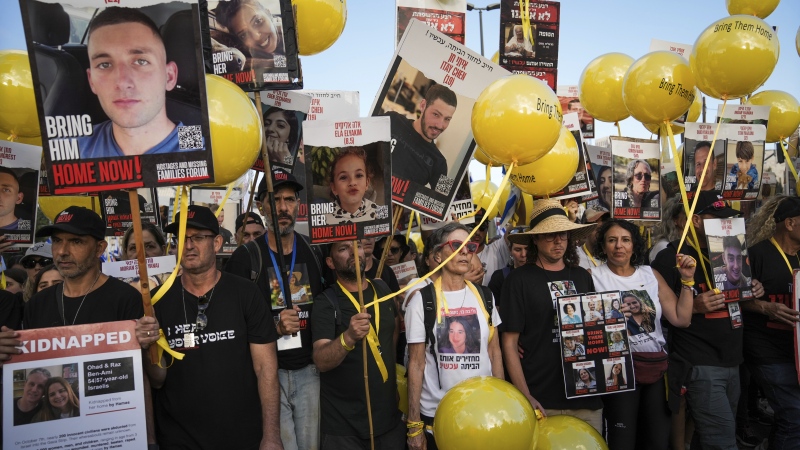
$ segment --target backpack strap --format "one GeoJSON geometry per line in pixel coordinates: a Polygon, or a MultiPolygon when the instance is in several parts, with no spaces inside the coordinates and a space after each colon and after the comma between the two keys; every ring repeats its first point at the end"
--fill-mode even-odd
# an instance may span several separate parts
{"type": "Polygon", "coordinates": [[[423,303],[424,325],[426,337],[425,342],[426,346],[430,345],[431,355],[432,353],[435,357],[434,346],[435,337],[433,331],[436,319],[436,304],[434,287],[432,283],[418,290],[419,292],[423,303]]]}
{"type": "Polygon", "coordinates": [[[243,246],[248,253],[250,260],[250,278],[252,282],[256,283],[260,276],[262,269],[262,264],[263,264],[261,251],[256,241],[254,239],[243,246]]]}
{"type": "Polygon", "coordinates": [[[511,267],[507,265],[502,270],[503,277],[504,279],[507,278],[510,273],[511,269],[511,267]]]}
{"type": "MultiPolygon", "coordinates": [[[[313,255],[318,273],[322,276],[322,266],[320,261],[324,261],[319,245],[310,245],[308,237],[304,235],[299,233],[295,233],[295,239],[299,239],[313,255]]],[[[325,284],[324,279],[322,281],[323,286],[325,284]]]]}

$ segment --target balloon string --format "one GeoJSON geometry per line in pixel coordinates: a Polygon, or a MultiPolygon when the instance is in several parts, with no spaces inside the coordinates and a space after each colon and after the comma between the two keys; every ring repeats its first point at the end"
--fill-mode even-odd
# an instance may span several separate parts
{"type": "MultiPolygon", "coordinates": [[[[688,231],[691,227],[694,237],[694,228],[692,225],[692,215],[694,212],[700,195],[695,195],[690,209],[686,212],[687,218],[687,222],[682,233],[677,250],[679,254],[686,237],[688,231]]],[[[701,175],[697,184],[697,193],[701,190],[708,167],[713,155],[714,148],[722,122],[718,121],[709,152],[709,157],[707,157],[701,175]]],[[[679,184],[681,189],[686,208],[685,186],[682,185],[683,181],[680,172],[677,172],[679,184]]],[[[722,108],[718,117],[723,117],[727,102],[727,98],[724,98],[722,108]]],[[[674,137],[671,128],[665,123],[669,134],[672,140],[672,144],[674,147],[674,137]]],[[[676,168],[680,167],[680,164],[676,164],[676,168]]],[[[695,235],[695,242],[699,242],[695,235]]]]}
{"type": "MultiPolygon", "coordinates": [[[[486,166],[486,181],[483,192],[479,198],[482,199],[488,194],[488,190],[491,176],[491,170],[492,164],[491,159],[486,166]]],[[[459,218],[459,220],[465,219],[476,216],[481,208],[475,203],[475,207],[472,212],[459,218]]],[[[488,212],[488,210],[485,211],[488,212]]]]}
{"type": "Polygon", "coordinates": [[[798,174],[790,157],[788,153],[787,147],[782,138],[779,141],[781,147],[784,155],[786,164],[788,165],[794,177],[796,182],[798,181],[798,174]]]}
{"type": "Polygon", "coordinates": [[[231,182],[227,187],[226,193],[225,194],[222,200],[219,204],[217,211],[213,214],[218,218],[226,203],[233,190],[235,182],[231,182]]]}
{"type": "MultiPolygon", "coordinates": [[[[366,305],[365,308],[368,308],[378,303],[389,300],[411,289],[415,286],[421,283],[437,272],[456,256],[460,253],[467,243],[469,243],[472,237],[480,228],[483,223],[490,217],[486,213],[476,226],[472,230],[455,252],[445,259],[435,268],[414,282],[409,284],[405,287],[396,292],[380,298],[366,305]]],[[[498,190],[490,202],[487,209],[492,210],[499,201],[503,190],[509,182],[509,178],[516,163],[516,160],[509,165],[508,170],[502,181],[498,190]]]]}
{"type": "Polygon", "coordinates": [[[618,132],[618,136],[621,137],[622,137],[620,123],[619,125],[619,121],[615,121],[614,124],[616,125],[618,132]]]}

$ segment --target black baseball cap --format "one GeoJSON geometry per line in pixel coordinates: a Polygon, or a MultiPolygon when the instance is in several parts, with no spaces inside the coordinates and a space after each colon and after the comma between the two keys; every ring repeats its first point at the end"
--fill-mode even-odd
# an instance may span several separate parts
{"type": "MultiPolygon", "coordinates": [[[[295,192],[303,191],[303,185],[300,184],[292,174],[281,168],[277,167],[273,167],[272,170],[273,189],[276,191],[283,187],[288,186],[294,188],[295,192]]],[[[257,198],[260,202],[267,191],[267,186],[266,177],[264,177],[259,184],[257,191],[257,198]]]]}
{"type": "MultiPolygon", "coordinates": [[[[207,207],[196,205],[189,205],[187,212],[187,227],[198,229],[202,229],[210,231],[217,235],[219,234],[219,226],[217,218],[211,210],[207,207]]],[[[178,212],[173,223],[164,228],[164,232],[171,233],[177,235],[179,230],[180,218],[181,212],[178,212]]]]}
{"type": "Polygon", "coordinates": [[[245,219],[247,219],[246,223],[249,224],[254,223],[260,225],[264,228],[264,224],[260,216],[252,212],[248,212],[250,213],[245,213],[240,215],[236,218],[235,225],[235,229],[237,231],[245,225],[245,219]]]}
{"type": "Polygon", "coordinates": [[[774,219],[776,223],[784,221],[785,219],[800,216],[800,198],[794,197],[789,197],[784,200],[780,202],[775,211],[773,215],[774,219]]]}
{"type": "Polygon", "coordinates": [[[694,213],[695,215],[708,214],[718,218],[728,218],[736,216],[740,214],[740,212],[728,206],[718,191],[710,190],[712,191],[701,191],[697,194],[698,198],[694,213]]]}
{"type": "Polygon", "coordinates": [[[58,214],[55,218],[53,225],[46,226],[37,231],[37,236],[52,236],[54,232],[61,231],[77,235],[88,235],[98,240],[102,240],[105,238],[106,224],[98,214],[87,208],[78,206],[70,206],[58,214]]]}

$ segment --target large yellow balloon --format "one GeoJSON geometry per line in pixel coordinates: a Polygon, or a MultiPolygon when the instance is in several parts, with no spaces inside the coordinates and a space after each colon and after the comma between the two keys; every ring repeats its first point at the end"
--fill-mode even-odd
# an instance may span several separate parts
{"type": "Polygon", "coordinates": [[[495,207],[489,210],[488,207],[492,199],[497,192],[498,188],[495,184],[490,181],[482,180],[471,182],[470,189],[472,194],[473,202],[476,206],[485,210],[488,217],[493,218],[503,209],[510,193],[510,184],[506,185],[505,189],[501,192],[499,201],[496,203],[495,207]]]}
{"type": "Polygon", "coordinates": [[[767,80],[773,71],[778,60],[780,49],[778,39],[773,29],[765,21],[753,16],[738,15],[727,17],[714,22],[700,34],[693,46],[689,61],[696,80],[697,86],[703,93],[718,99],[733,99],[742,97],[753,92],[767,80]]]}
{"type": "Polygon", "coordinates": [[[39,206],[43,214],[52,222],[58,214],[69,206],[80,206],[94,211],[99,214],[101,213],[101,207],[98,197],[80,196],[45,196],[39,198],[39,206]]]}
{"type": "Polygon", "coordinates": [[[563,118],[560,103],[556,95],[545,82],[526,75],[512,75],[493,82],[480,94],[473,107],[471,120],[474,137],[477,143],[491,159],[507,165],[513,162],[522,165],[536,161],[549,151],[558,139],[563,118]]]}
{"type": "Polygon", "coordinates": [[[630,116],[622,100],[622,88],[625,75],[634,61],[633,57],[620,53],[609,53],[600,56],[591,61],[584,69],[581,75],[579,83],[579,97],[582,105],[595,119],[606,122],[618,122],[630,116]]]}
{"type": "Polygon", "coordinates": [[[243,91],[233,83],[221,77],[214,75],[206,75],[206,82],[208,101],[209,117],[215,180],[214,185],[226,185],[236,180],[251,168],[256,159],[260,154],[263,129],[258,119],[258,114],[253,103],[243,91]]]}
{"type": "Polygon", "coordinates": [[[762,19],[764,19],[772,13],[779,4],[780,0],[726,0],[726,6],[727,10],[730,15],[740,15],[738,14],[756,16],[762,19]]]}
{"type": "MultiPolygon", "coordinates": [[[[408,413],[408,389],[406,373],[406,368],[400,364],[396,364],[396,381],[399,398],[398,406],[400,411],[407,415],[408,413]]],[[[422,252],[421,248],[418,247],[418,252],[422,252]]]]}
{"type": "Polygon", "coordinates": [[[484,165],[489,165],[490,163],[493,165],[497,165],[497,163],[492,161],[489,157],[481,148],[476,146],[473,156],[475,160],[484,165]]]}
{"type": "Polygon", "coordinates": [[[457,384],[445,394],[438,406],[434,420],[434,434],[438,448],[442,450],[485,449],[529,450],[537,428],[537,421],[530,403],[526,397],[510,383],[497,378],[482,376],[468,379],[457,384]]]}
{"type": "MultiPolygon", "coordinates": [[[[695,88],[695,98],[689,109],[685,123],[696,122],[700,117],[702,110],[702,95],[699,89],[695,88]]],[[[643,124],[646,129],[655,135],[659,132],[660,124],[643,124]]],[[[673,123],[670,124],[673,134],[679,134],[684,132],[685,127],[679,124],[673,123]]]]}
{"type": "Polygon", "coordinates": [[[562,131],[556,144],[544,157],[534,163],[524,166],[514,168],[509,179],[524,192],[539,197],[544,197],[557,192],[564,188],[575,175],[580,157],[580,151],[577,143],[571,132],[562,126],[562,131]]]}
{"type": "Polygon", "coordinates": [[[299,54],[305,56],[315,55],[329,48],[338,40],[344,29],[347,17],[346,0],[292,0],[292,5],[297,8],[296,23],[298,39],[299,54]]]}
{"type": "Polygon", "coordinates": [[[0,54],[0,100],[0,130],[17,136],[34,137],[41,135],[32,79],[28,56],[26,52],[17,50],[2,50],[0,54]]]}
{"type": "Polygon", "coordinates": [[[637,120],[643,123],[659,123],[673,120],[685,114],[695,99],[695,82],[687,61],[682,57],[672,52],[666,51],[656,51],[647,54],[632,64],[623,80],[623,101],[630,114],[637,120]]]}
{"type": "Polygon", "coordinates": [[[562,415],[549,416],[540,421],[538,433],[538,443],[537,450],[572,450],[576,449],[589,450],[608,450],[608,447],[600,434],[591,426],[585,422],[572,416],[562,415]]]}
{"type": "Polygon", "coordinates": [[[11,141],[18,142],[26,144],[38,146],[42,147],[42,141],[41,136],[29,137],[20,136],[16,136],[12,139],[11,135],[3,131],[0,131],[0,141],[11,141]]]}
{"type": "Polygon", "coordinates": [[[790,136],[800,125],[800,104],[796,98],[790,94],[782,91],[774,90],[766,90],[758,93],[749,98],[747,104],[757,105],[770,106],[770,111],[768,120],[766,142],[777,142],[790,136]]]}

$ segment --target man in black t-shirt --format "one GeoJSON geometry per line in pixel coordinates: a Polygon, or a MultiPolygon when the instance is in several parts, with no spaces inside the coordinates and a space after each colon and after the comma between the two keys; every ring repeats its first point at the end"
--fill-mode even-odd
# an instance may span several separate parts
{"type": "MultiPolygon", "coordinates": [[[[382,281],[363,278],[361,286],[357,284],[353,245],[349,242],[331,244],[326,263],[336,274],[338,282],[324,293],[317,296],[312,321],[314,360],[321,373],[321,416],[322,450],[369,448],[370,437],[365,390],[363,380],[363,352],[364,339],[373,329],[377,336],[377,345],[370,344],[367,353],[368,376],[375,447],[387,450],[404,450],[406,426],[401,420],[398,408],[394,351],[399,327],[397,310],[393,301],[384,301],[367,308],[367,312],[359,313],[358,291],[363,290],[364,304],[371,303],[379,297],[388,294],[388,289],[382,281]],[[325,298],[330,293],[335,299],[325,298]]],[[[365,272],[363,249],[359,248],[361,272],[365,272]]]]}
{"type": "MultiPolygon", "coordinates": [[[[159,293],[164,296],[154,304],[156,317],[143,317],[137,325],[137,338],[144,349],[158,340],[161,327],[170,347],[185,354],[184,359],[170,363],[164,358],[160,367],[149,363],[146,367],[155,391],[154,401],[159,443],[162,448],[223,449],[283,449],[279,432],[280,401],[274,327],[258,289],[246,280],[217,270],[215,256],[223,244],[217,221],[209,208],[193,205],[188,208],[185,235],[178,236],[185,241],[183,257],[181,261],[182,274],[166,292],[158,292],[164,285],[153,291],[154,299],[159,293]]],[[[175,222],[167,227],[166,232],[178,234],[180,213],[175,222]]]]}
{"type": "Polygon", "coordinates": [[[598,397],[566,399],[556,306],[558,295],[573,295],[595,291],[591,275],[578,265],[579,260],[574,242],[585,237],[596,225],[581,225],[571,222],[557,200],[539,200],[533,212],[529,232],[508,235],[509,241],[515,244],[529,244],[528,263],[512,271],[505,282],[498,307],[502,320],[501,327],[504,358],[511,382],[529,399],[533,407],[548,415],[568,415],[580,418],[602,433],[602,403],[598,397]],[[574,286],[572,290],[564,291],[566,286],[574,286]],[[518,347],[524,352],[520,360],[518,347]]]}
{"type": "Polygon", "coordinates": [[[293,230],[300,205],[298,193],[303,188],[290,173],[278,168],[273,168],[273,186],[284,262],[287,266],[283,277],[278,277],[275,268],[278,264],[276,240],[271,218],[271,207],[266,197],[267,190],[265,178],[259,185],[257,193],[258,205],[267,222],[268,230],[265,236],[259,237],[251,244],[240,246],[232,255],[225,267],[226,272],[251,279],[252,270],[257,273],[256,283],[264,299],[264,307],[271,310],[278,336],[278,371],[280,383],[281,425],[281,436],[286,450],[317,449],[319,440],[319,373],[312,360],[312,349],[310,319],[314,296],[322,291],[322,274],[314,252],[302,236],[293,230]],[[285,287],[289,289],[293,307],[285,308],[283,300],[285,287]],[[252,268],[251,251],[256,256],[260,254],[260,267],[252,268]]]}
{"type": "Polygon", "coordinates": [[[387,113],[391,120],[392,139],[394,143],[392,151],[392,170],[393,176],[435,189],[441,176],[447,176],[448,171],[446,159],[436,145],[435,141],[448,127],[457,107],[457,98],[454,92],[445,86],[434,83],[425,94],[425,98],[419,103],[420,115],[414,122],[395,112],[387,113]]]}
{"type": "MultiPolygon", "coordinates": [[[[775,421],[769,437],[769,449],[794,448],[800,441],[800,387],[796,368],[793,341],[793,330],[800,321],[800,314],[792,308],[792,271],[800,267],[800,198],[780,196],[773,201],[779,203],[773,214],[775,225],[771,240],[763,240],[750,247],[749,252],[754,288],[758,280],[763,285],[764,295],[756,295],[756,300],[742,304],[745,325],[744,332],[744,355],[751,374],[762,388],[774,412],[775,421]]],[[[750,223],[764,223],[757,214],[750,223]]],[[[761,215],[773,210],[764,204],[761,215]]]]}
{"type": "Polygon", "coordinates": [[[41,408],[44,392],[44,385],[51,376],[50,372],[46,369],[42,368],[34,368],[28,372],[26,378],[22,396],[14,399],[14,418],[13,422],[14,426],[31,423],[32,419],[41,408]]]}

